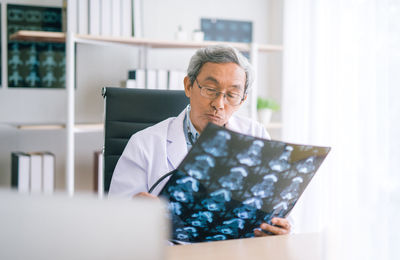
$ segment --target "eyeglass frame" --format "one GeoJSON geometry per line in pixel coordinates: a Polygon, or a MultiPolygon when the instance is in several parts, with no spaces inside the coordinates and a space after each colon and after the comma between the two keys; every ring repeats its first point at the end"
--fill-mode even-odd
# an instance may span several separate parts
{"type": "MultiPolygon", "coordinates": [[[[243,96],[242,96],[238,104],[234,104],[234,105],[228,102],[227,95],[227,93],[220,91],[217,90],[213,88],[202,86],[198,83],[197,78],[195,78],[195,81],[197,85],[200,90],[200,95],[204,97],[211,100],[215,100],[221,94],[223,94],[224,99],[224,103],[228,105],[234,106],[238,106],[244,101],[246,94],[245,92],[243,96]],[[217,94],[215,98],[211,98],[203,95],[202,93],[202,89],[208,89],[216,92],[216,94],[217,94]]],[[[240,96],[239,94],[236,95],[240,96]]],[[[232,94],[237,94],[235,93],[234,93],[232,94]]]]}

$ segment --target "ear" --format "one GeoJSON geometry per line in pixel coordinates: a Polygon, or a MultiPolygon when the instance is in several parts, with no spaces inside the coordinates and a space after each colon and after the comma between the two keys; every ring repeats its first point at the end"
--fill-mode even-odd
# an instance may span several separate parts
{"type": "Polygon", "coordinates": [[[187,75],[186,77],[185,75],[184,82],[185,93],[188,98],[190,98],[191,91],[192,87],[192,85],[190,81],[190,79],[187,75]]]}
{"type": "Polygon", "coordinates": [[[247,99],[247,95],[248,97],[247,93],[245,93],[242,103],[244,103],[247,99]]]}

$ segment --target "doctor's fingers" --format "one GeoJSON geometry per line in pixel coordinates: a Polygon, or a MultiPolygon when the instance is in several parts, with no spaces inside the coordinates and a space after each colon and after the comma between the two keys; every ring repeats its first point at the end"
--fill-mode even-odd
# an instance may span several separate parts
{"type": "MultiPolygon", "coordinates": [[[[289,230],[285,228],[277,226],[270,225],[266,223],[264,223],[260,225],[260,228],[271,233],[275,235],[280,235],[289,234],[289,230]]],[[[261,230],[260,232],[262,232],[261,230]]]]}
{"type": "Polygon", "coordinates": [[[147,192],[140,192],[133,196],[133,198],[146,198],[155,199],[159,199],[158,197],[154,195],[147,192]]]}
{"type": "Polygon", "coordinates": [[[271,219],[271,223],[275,226],[278,226],[287,230],[290,232],[291,228],[290,222],[287,220],[288,219],[275,217],[271,219]]]}

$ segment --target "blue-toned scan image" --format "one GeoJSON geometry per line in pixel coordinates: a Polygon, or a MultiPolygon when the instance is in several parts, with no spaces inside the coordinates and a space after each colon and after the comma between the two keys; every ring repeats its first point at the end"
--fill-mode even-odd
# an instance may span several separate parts
{"type": "Polygon", "coordinates": [[[240,134],[209,123],[198,140],[163,188],[160,195],[166,198],[168,202],[173,229],[172,239],[180,241],[197,242],[253,237],[254,231],[263,222],[269,223],[273,217],[286,217],[290,212],[300,196],[329,152],[330,148],[305,145],[299,145],[256,138],[240,134]]]}
{"type": "MultiPolygon", "coordinates": [[[[8,87],[13,88],[65,88],[65,43],[32,42],[16,40],[9,40],[7,45],[8,87]]],[[[11,4],[7,4],[7,39],[14,33],[20,30],[40,31],[61,32],[62,29],[61,8],[11,4]]]]}

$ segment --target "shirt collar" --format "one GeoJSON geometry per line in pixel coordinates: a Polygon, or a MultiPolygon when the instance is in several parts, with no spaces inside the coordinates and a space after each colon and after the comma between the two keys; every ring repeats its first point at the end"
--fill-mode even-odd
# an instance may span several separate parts
{"type": "Polygon", "coordinates": [[[195,128],[191,121],[190,116],[190,111],[191,109],[190,104],[189,104],[186,109],[186,113],[184,121],[184,130],[187,143],[189,150],[192,146],[192,143],[195,143],[197,140],[200,134],[198,132],[195,128]],[[189,138],[191,138],[192,142],[191,143],[189,138]]]}

